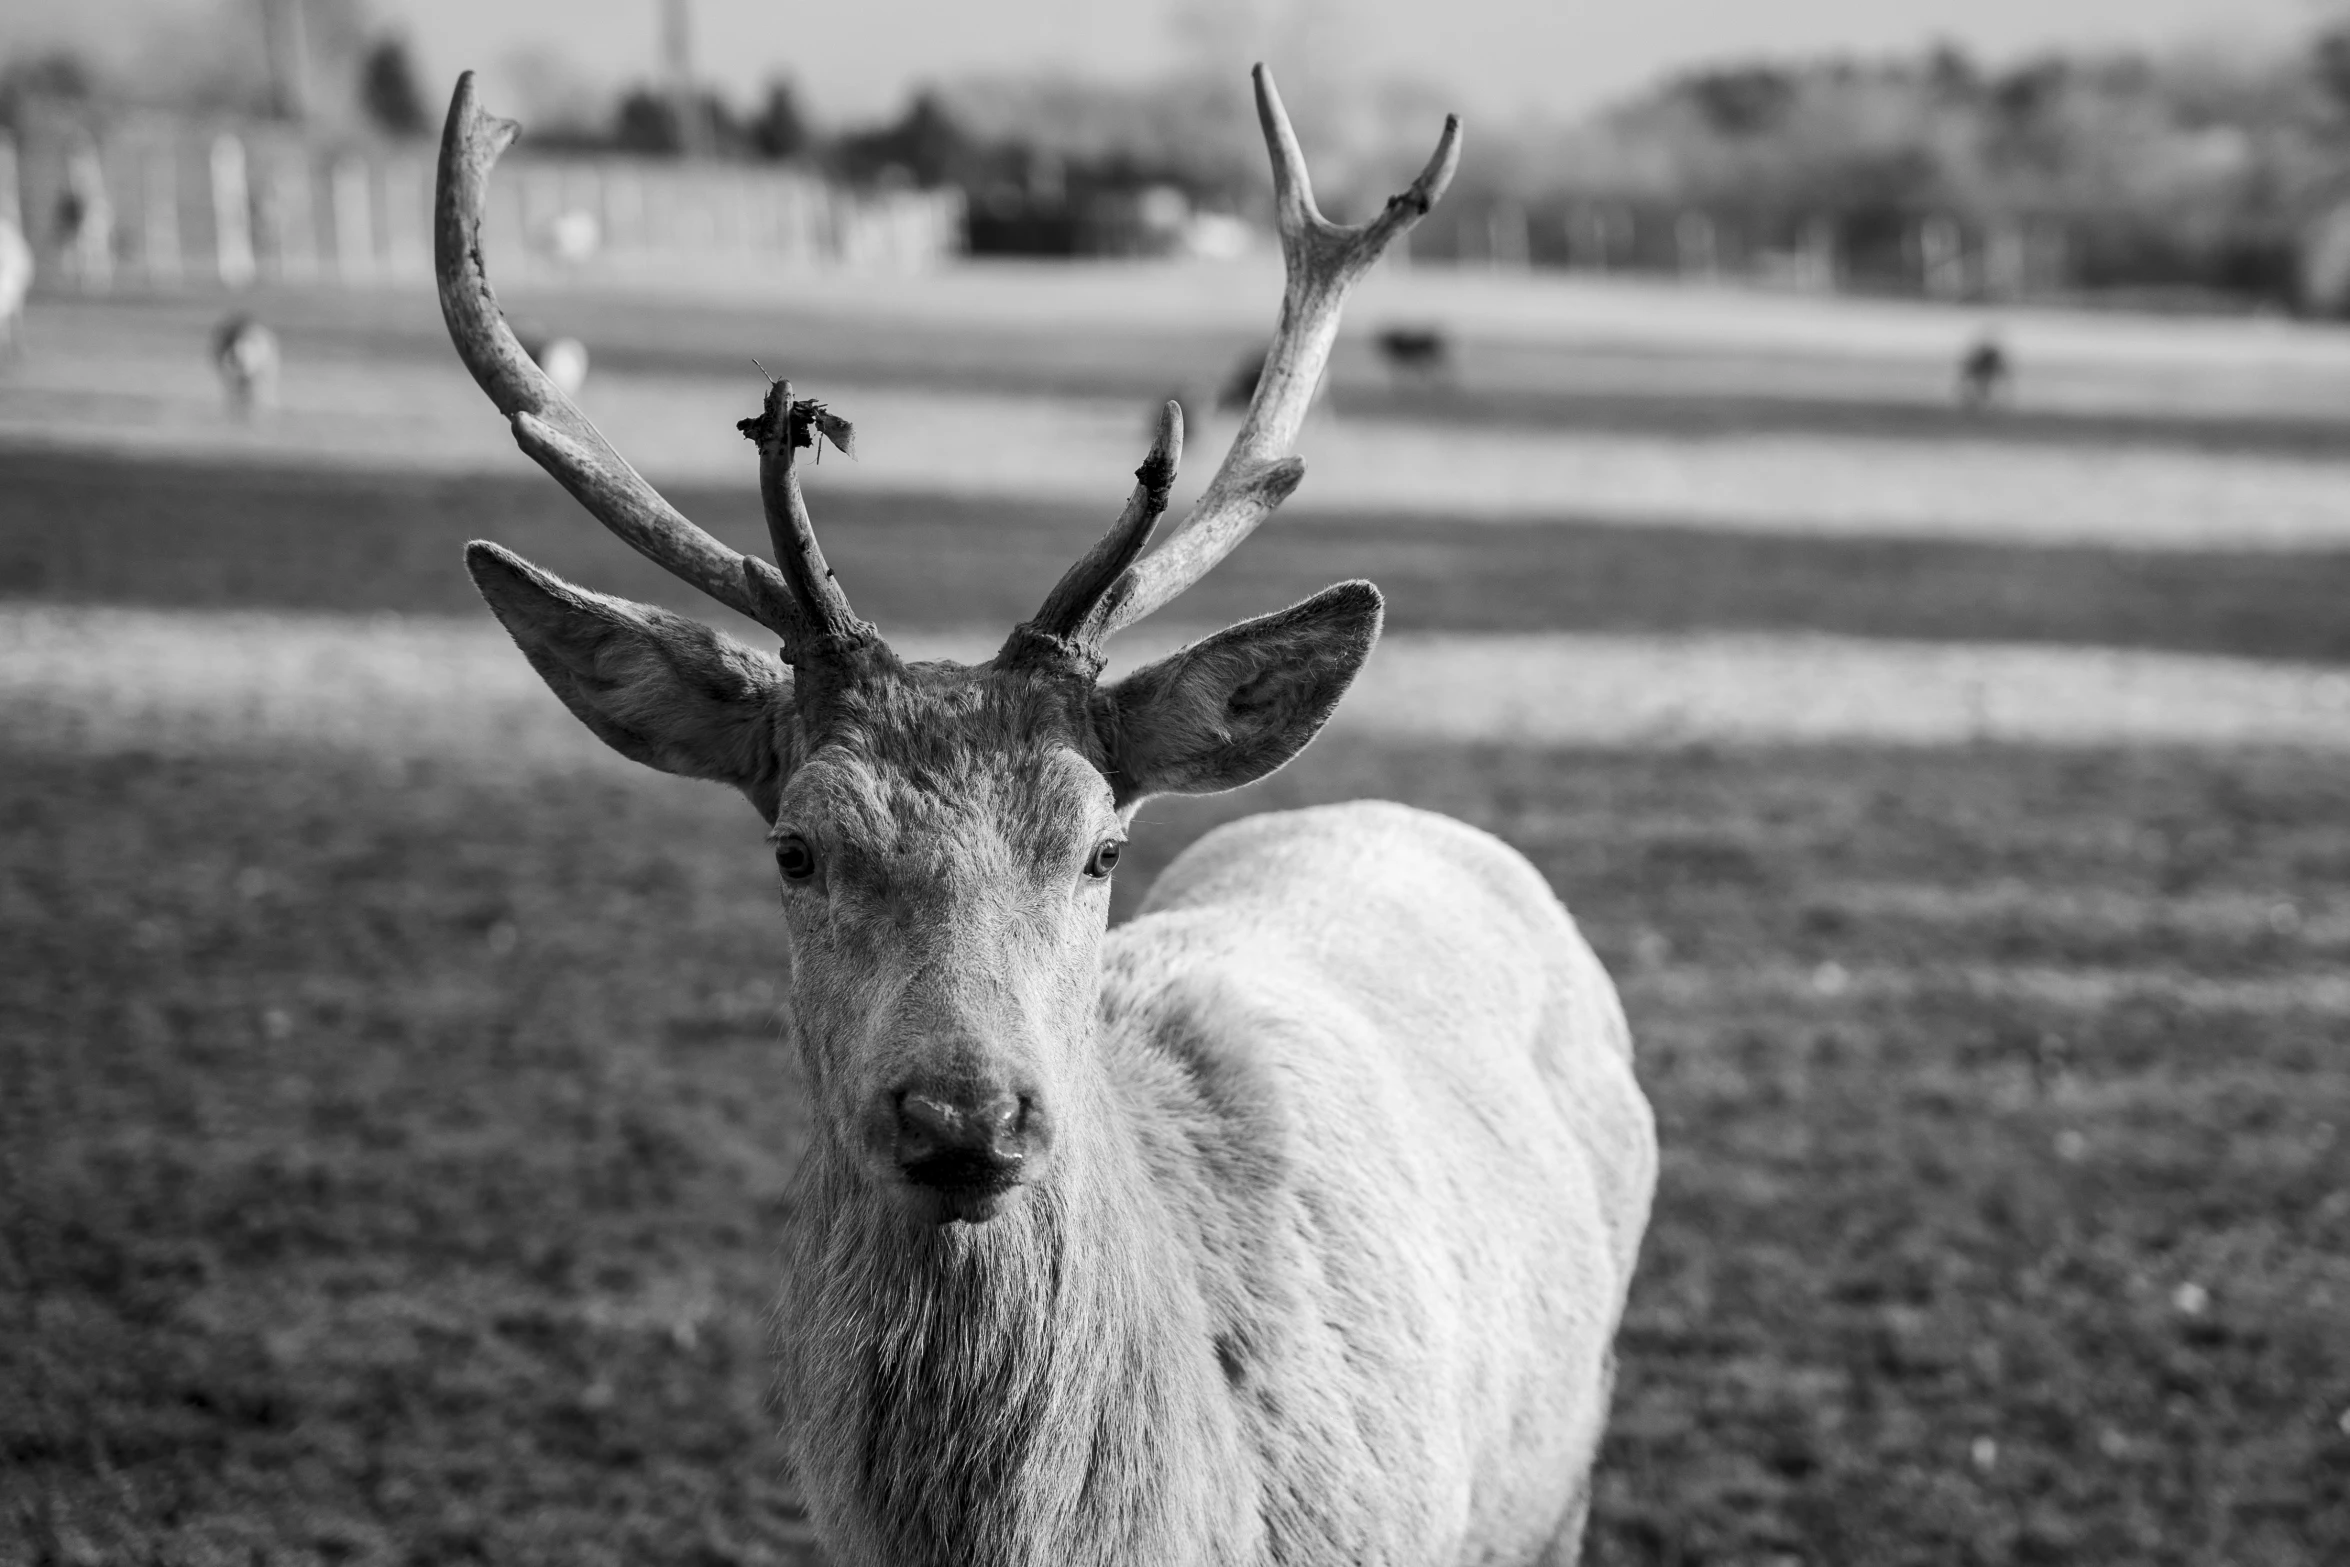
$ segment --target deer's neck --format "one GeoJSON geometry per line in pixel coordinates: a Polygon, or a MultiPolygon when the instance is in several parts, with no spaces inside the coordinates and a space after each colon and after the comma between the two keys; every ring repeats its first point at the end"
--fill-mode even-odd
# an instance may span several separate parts
{"type": "Polygon", "coordinates": [[[984,1225],[917,1226],[865,1186],[844,1156],[819,1150],[804,1177],[779,1326],[789,1438],[813,1512],[859,1561],[964,1564],[1228,1560],[1256,1512],[1212,1344],[1193,1242],[1147,1168],[1145,1107],[1105,1077],[1064,1122],[1051,1173],[1008,1212],[984,1225]]]}

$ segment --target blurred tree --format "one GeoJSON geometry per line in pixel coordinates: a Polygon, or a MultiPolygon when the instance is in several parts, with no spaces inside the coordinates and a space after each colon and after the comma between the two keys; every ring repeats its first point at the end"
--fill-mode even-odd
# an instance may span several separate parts
{"type": "Polygon", "coordinates": [[[711,90],[698,93],[685,110],[701,117],[700,137],[691,136],[681,120],[679,103],[673,93],[641,85],[623,95],[614,117],[610,141],[620,150],[665,157],[681,156],[698,145],[717,155],[738,157],[750,150],[750,138],[723,98],[711,90]]]}
{"type": "Polygon", "coordinates": [[[361,61],[360,94],[363,109],[377,128],[396,136],[414,136],[427,131],[430,122],[406,39],[394,35],[383,37],[368,48],[361,61]]]}
{"type": "Polygon", "coordinates": [[[96,77],[86,62],[75,52],[61,50],[10,60],[0,67],[0,126],[16,128],[25,103],[39,99],[85,99],[96,95],[96,77]]]}
{"type": "Polygon", "coordinates": [[[2312,72],[2325,98],[2337,113],[2350,114],[2350,22],[2340,22],[2321,31],[2313,41],[2311,48],[2312,72]]]}
{"type": "MultiPolygon", "coordinates": [[[[0,0],[0,75],[16,74],[67,53],[89,67],[79,74],[89,97],[152,109],[227,115],[271,114],[284,107],[281,82],[273,75],[267,12],[259,0],[176,0],[127,4],[114,0],[0,0]],[[29,35],[14,25],[20,12],[43,20],[29,35]]],[[[382,23],[370,12],[378,0],[302,0],[296,37],[281,31],[274,42],[287,51],[299,40],[304,78],[299,89],[312,124],[338,132],[363,124],[360,63],[366,48],[381,35],[382,23]]]]}
{"type": "MultiPolygon", "coordinates": [[[[1528,203],[1560,259],[1577,213],[1627,211],[1638,234],[1669,232],[1677,213],[1703,211],[1726,241],[1775,262],[1805,234],[1835,234],[1842,277],[1861,286],[1915,287],[1926,226],[1957,224],[1968,280],[2013,279],[2020,235],[2030,235],[2036,288],[2060,282],[2290,302],[2294,257],[2314,212],[2350,183],[2350,20],[2292,53],[2057,54],[1992,73],[1948,46],[1902,56],[1737,64],[1677,77],[1569,127],[1484,138],[1470,188],[1477,198],[1528,203]]],[[[1477,253],[1471,202],[1455,201],[1422,232],[1428,253],[1477,253]]],[[[1633,246],[1632,265],[1664,265],[1657,248],[1633,246]]]]}
{"type": "Polygon", "coordinates": [[[2018,121],[2029,120],[2047,112],[2062,96],[2070,75],[2067,62],[2059,57],[2036,61],[2020,66],[1997,79],[1992,85],[1991,100],[1996,113],[2018,121]]]}
{"type": "Polygon", "coordinates": [[[920,186],[933,187],[972,175],[983,151],[955,119],[935,90],[923,89],[896,122],[879,129],[845,136],[834,146],[835,159],[845,174],[864,179],[888,177],[892,169],[920,186]]]}
{"type": "Polygon", "coordinates": [[[1933,90],[1943,97],[1962,100],[1972,98],[1981,88],[1981,77],[1971,57],[1955,42],[1943,40],[1932,45],[1927,58],[1927,75],[1933,90]]]}
{"type": "Polygon", "coordinates": [[[751,148],[762,157],[779,160],[797,157],[811,149],[813,135],[798,103],[796,92],[789,81],[778,79],[768,85],[765,97],[745,128],[751,148]]]}
{"type": "Polygon", "coordinates": [[[668,95],[644,86],[629,90],[620,100],[613,123],[613,141],[621,150],[661,156],[675,156],[682,152],[685,142],[675,103],[668,95]]]}
{"type": "Polygon", "coordinates": [[[1695,105],[1709,128],[1719,133],[1734,136],[1758,135],[1778,127],[1795,101],[1797,83],[1784,72],[1766,65],[1699,72],[1683,79],[1680,89],[1695,105]]]}

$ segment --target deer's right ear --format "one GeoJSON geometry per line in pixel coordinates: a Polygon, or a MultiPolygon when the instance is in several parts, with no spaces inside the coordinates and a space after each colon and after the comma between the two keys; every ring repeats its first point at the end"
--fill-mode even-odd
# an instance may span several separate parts
{"type": "Polygon", "coordinates": [[[729,784],[741,790],[771,820],[786,773],[777,732],[791,678],[783,666],[710,627],[662,609],[593,593],[563,581],[495,544],[477,540],[467,547],[467,567],[480,593],[537,672],[574,715],[611,747],[633,760],[673,774],[729,784]]]}
{"type": "Polygon", "coordinates": [[[1324,725],[1377,641],[1384,603],[1375,586],[1358,581],[1338,584],[1282,611],[1224,629],[1097,691],[1093,715],[1096,742],[1120,810],[1154,794],[1214,794],[1256,781],[1289,762],[1324,725]]]}

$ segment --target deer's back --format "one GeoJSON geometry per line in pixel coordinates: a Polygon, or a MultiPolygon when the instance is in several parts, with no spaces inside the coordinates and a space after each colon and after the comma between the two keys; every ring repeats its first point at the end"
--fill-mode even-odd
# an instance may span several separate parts
{"type": "Polygon", "coordinates": [[[1243,1345],[1263,1343],[1232,1380],[1269,1472],[1313,1474],[1312,1495],[1295,1495],[1299,1537],[1344,1536],[1352,1518],[1382,1532],[1347,1546],[1361,1556],[1530,1562],[1574,1508],[1605,1411],[1607,1354],[1654,1186],[1654,1127],[1631,1071],[1631,1046],[1612,984],[1538,873],[1505,844],[1454,821],[1397,805],[1358,804],[1255,817],[1209,835],[1168,869],[1136,920],[1110,935],[1105,997],[1138,1077],[1159,1082],[1167,1184],[1197,1206],[1198,1268],[1243,1345]]]}

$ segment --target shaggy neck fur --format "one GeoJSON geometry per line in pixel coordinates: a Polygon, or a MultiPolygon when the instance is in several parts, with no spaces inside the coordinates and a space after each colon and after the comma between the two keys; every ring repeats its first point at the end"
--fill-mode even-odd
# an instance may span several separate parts
{"type": "Polygon", "coordinates": [[[849,1562],[982,1566],[1241,1560],[1258,1500],[1230,1481],[1244,1470],[1187,1244],[1147,1178],[1135,1107],[1098,1071],[1081,1102],[1071,1104],[1049,1176],[999,1219],[981,1226],[915,1224],[866,1182],[837,1145],[814,1150],[800,1179],[779,1326],[790,1442],[810,1506],[849,1562]]]}

